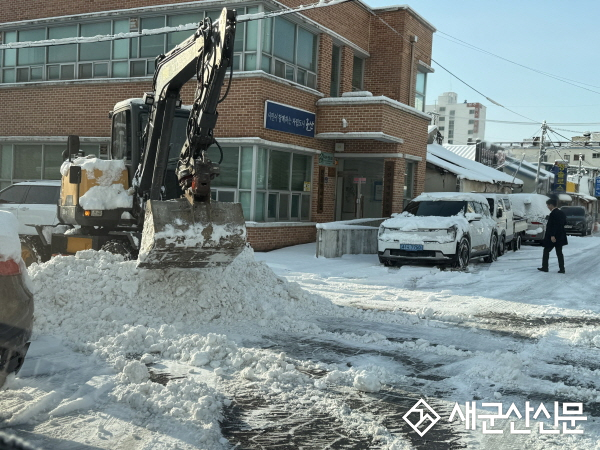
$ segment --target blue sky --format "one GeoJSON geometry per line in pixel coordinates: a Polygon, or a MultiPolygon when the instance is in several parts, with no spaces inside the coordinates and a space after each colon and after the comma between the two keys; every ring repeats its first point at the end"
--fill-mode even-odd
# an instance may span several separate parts
{"type": "MultiPolygon", "coordinates": [[[[600,65],[599,36],[600,1],[596,0],[505,0],[501,1],[479,0],[416,0],[405,3],[436,28],[433,44],[433,59],[483,94],[479,94],[445,71],[437,63],[431,63],[436,72],[428,76],[427,104],[433,104],[442,92],[452,91],[458,93],[458,101],[479,102],[487,106],[486,141],[520,141],[540,134],[540,126],[498,123],[492,121],[528,122],[530,118],[536,122],[547,121],[557,134],[550,134],[550,138],[556,141],[589,131],[600,131],[600,65]],[[535,70],[568,80],[563,82],[508,62],[454,41],[447,35],[535,70]],[[484,97],[488,97],[516,113],[494,105],[484,97]],[[562,125],[587,123],[592,125],[562,125]]],[[[389,0],[365,0],[372,7],[405,4],[389,0]]]]}

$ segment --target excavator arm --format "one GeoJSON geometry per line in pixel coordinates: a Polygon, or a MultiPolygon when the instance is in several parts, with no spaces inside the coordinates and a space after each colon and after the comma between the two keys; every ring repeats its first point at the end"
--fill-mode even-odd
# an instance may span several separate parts
{"type": "Polygon", "coordinates": [[[220,94],[227,71],[232,62],[236,22],[236,11],[223,9],[219,19],[213,23],[207,18],[193,35],[165,55],[158,57],[153,86],[153,93],[147,93],[144,98],[146,103],[152,104],[146,135],[145,146],[139,167],[133,184],[142,203],[147,200],[160,200],[170,149],[171,135],[176,107],[181,103],[180,92],[184,84],[194,77],[197,81],[197,87],[187,130],[187,138],[182,150],[176,173],[181,186],[191,203],[195,200],[210,202],[210,180],[219,173],[217,164],[207,161],[205,152],[215,142],[213,131],[218,118],[217,107],[220,100],[220,94]]]}
{"type": "Polygon", "coordinates": [[[209,267],[228,264],[245,248],[246,228],[240,203],[211,202],[210,181],[219,174],[219,165],[207,159],[206,152],[215,141],[213,131],[217,121],[217,105],[221,100],[221,89],[232,61],[236,23],[236,11],[223,9],[219,19],[213,23],[206,19],[192,36],[168,53],[158,58],[154,81],[154,93],[144,95],[145,102],[152,104],[141,162],[133,182],[137,198],[138,218],[145,218],[137,266],[149,268],[182,267],[209,267]],[[186,198],[168,201],[161,201],[165,174],[169,158],[171,137],[176,108],[180,102],[180,91],[183,85],[193,77],[198,82],[187,128],[186,140],[180,153],[176,175],[186,198]]]}

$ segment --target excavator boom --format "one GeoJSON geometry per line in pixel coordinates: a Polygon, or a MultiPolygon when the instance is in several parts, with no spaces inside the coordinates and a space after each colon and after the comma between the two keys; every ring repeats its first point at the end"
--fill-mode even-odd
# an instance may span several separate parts
{"type": "Polygon", "coordinates": [[[154,93],[145,97],[153,102],[146,133],[147,139],[140,167],[134,181],[138,199],[139,215],[144,214],[143,231],[139,254],[139,266],[149,268],[180,267],[203,267],[229,264],[245,247],[246,239],[245,222],[240,204],[211,202],[210,181],[219,174],[219,165],[207,159],[206,152],[215,142],[213,131],[218,117],[217,108],[226,74],[232,63],[236,21],[235,11],[224,9],[215,23],[206,22],[188,39],[158,60],[154,81],[154,93]],[[163,201],[161,198],[169,155],[172,125],[182,86],[194,76],[197,81],[196,93],[188,124],[186,140],[181,151],[176,173],[186,199],[163,201]]]}

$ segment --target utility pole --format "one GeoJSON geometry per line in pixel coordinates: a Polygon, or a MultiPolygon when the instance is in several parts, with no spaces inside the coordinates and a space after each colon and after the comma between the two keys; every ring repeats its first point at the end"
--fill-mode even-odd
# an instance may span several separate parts
{"type": "Polygon", "coordinates": [[[581,183],[582,173],[582,164],[583,154],[581,153],[577,156],[579,156],[579,161],[578,176],[578,180],[577,189],[579,193],[581,192],[580,183],[581,183]]]}
{"type": "Polygon", "coordinates": [[[544,139],[548,126],[545,120],[542,125],[542,133],[540,141],[540,147],[537,168],[535,182],[536,189],[536,193],[540,194],[540,183],[539,185],[541,164],[544,154],[545,156],[544,143],[544,139]]]}

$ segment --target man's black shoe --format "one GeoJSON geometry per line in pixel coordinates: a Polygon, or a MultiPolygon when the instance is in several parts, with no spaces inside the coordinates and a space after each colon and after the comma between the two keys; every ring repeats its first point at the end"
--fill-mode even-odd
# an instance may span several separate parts
{"type": "Polygon", "coordinates": [[[548,272],[548,269],[544,268],[538,268],[537,270],[544,272],[548,272]]]}
{"type": "Polygon", "coordinates": [[[564,270],[559,270],[558,273],[565,274],[565,270],[563,269],[564,270]]]}

